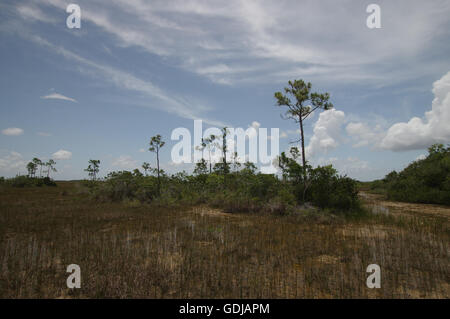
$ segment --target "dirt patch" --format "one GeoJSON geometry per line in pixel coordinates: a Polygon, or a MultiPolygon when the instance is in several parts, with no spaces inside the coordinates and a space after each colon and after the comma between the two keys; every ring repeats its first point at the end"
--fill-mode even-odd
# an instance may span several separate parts
{"type": "Polygon", "coordinates": [[[346,227],[342,229],[340,229],[340,234],[345,237],[369,238],[373,238],[386,239],[391,231],[395,231],[395,229],[391,229],[387,227],[375,225],[371,227],[366,226],[357,228],[353,227],[346,227]]]}
{"type": "Polygon", "coordinates": [[[329,265],[333,264],[337,264],[341,261],[340,260],[338,257],[330,255],[322,255],[315,257],[313,260],[313,262],[323,264],[329,264],[329,265]]]}
{"type": "Polygon", "coordinates": [[[205,216],[222,217],[237,217],[237,215],[223,212],[222,210],[208,207],[200,206],[202,207],[197,207],[193,208],[192,212],[201,216],[205,216]]]}
{"type": "Polygon", "coordinates": [[[388,209],[389,212],[394,213],[408,215],[415,215],[419,214],[428,215],[434,217],[442,217],[450,219],[450,207],[446,206],[427,204],[408,203],[385,200],[383,195],[368,193],[359,191],[359,196],[370,206],[385,207],[383,208],[388,209]]]}

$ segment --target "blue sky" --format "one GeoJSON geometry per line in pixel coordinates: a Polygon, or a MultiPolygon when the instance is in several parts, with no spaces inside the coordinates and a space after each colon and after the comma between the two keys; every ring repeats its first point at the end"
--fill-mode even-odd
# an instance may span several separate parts
{"type": "Polygon", "coordinates": [[[280,151],[287,150],[298,137],[297,124],[279,118],[283,110],[275,105],[274,92],[282,90],[288,80],[301,79],[312,82],[314,90],[330,93],[335,110],[315,114],[306,124],[307,159],[315,165],[331,163],[342,173],[361,180],[380,178],[393,169],[399,170],[425,153],[427,146],[435,142],[450,143],[450,1],[142,1],[138,0],[84,1],[43,0],[39,1],[2,1],[0,5],[0,131],[0,177],[26,173],[25,164],[34,157],[57,160],[55,179],[77,179],[86,177],[85,168],[89,159],[101,159],[101,176],[110,171],[139,167],[144,160],[155,166],[155,155],[147,151],[150,137],[160,133],[167,142],[162,153],[163,168],[169,172],[191,169],[190,165],[176,165],[171,162],[170,149],[177,142],[170,140],[171,131],[180,126],[193,130],[193,119],[203,119],[204,127],[225,125],[246,128],[252,125],[280,129],[280,151]],[[368,29],[366,8],[369,3],[378,3],[381,9],[381,29],[368,29]],[[68,3],[77,3],[81,9],[81,29],[69,29],[66,25],[68,3]]]}

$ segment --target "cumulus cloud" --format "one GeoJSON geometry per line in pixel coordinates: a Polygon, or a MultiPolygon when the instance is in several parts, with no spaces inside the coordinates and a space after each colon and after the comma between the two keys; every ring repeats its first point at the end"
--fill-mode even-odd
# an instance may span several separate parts
{"type": "Polygon", "coordinates": [[[406,123],[396,123],[389,128],[386,135],[380,143],[381,148],[397,151],[420,149],[426,148],[435,143],[448,143],[450,140],[450,71],[439,80],[434,82],[432,91],[435,97],[432,102],[431,110],[425,113],[425,118],[413,117],[406,123]]]}
{"type": "Polygon", "coordinates": [[[345,120],[345,115],[343,111],[339,111],[335,109],[330,109],[320,113],[319,118],[315,124],[314,123],[313,134],[308,145],[305,149],[307,156],[311,157],[321,153],[325,153],[337,147],[341,138],[341,134],[342,126],[345,120]]]}
{"type": "Polygon", "coordinates": [[[24,132],[24,130],[20,128],[7,128],[2,130],[2,134],[10,136],[18,136],[23,134],[24,132]]]}
{"type": "Polygon", "coordinates": [[[53,99],[64,100],[74,102],[76,103],[77,101],[74,99],[63,95],[58,93],[53,93],[40,97],[43,99],[53,99]]]}
{"type": "Polygon", "coordinates": [[[56,160],[67,160],[71,158],[72,157],[72,153],[70,151],[64,150],[61,149],[56,152],[52,154],[52,158],[56,160]]]}
{"type": "Polygon", "coordinates": [[[25,172],[25,167],[26,163],[23,158],[23,156],[19,153],[14,151],[10,151],[5,153],[3,151],[3,156],[0,157],[0,171],[2,175],[12,175],[17,174],[20,169],[23,169],[25,172]]]}
{"type": "Polygon", "coordinates": [[[111,165],[123,169],[134,169],[138,167],[139,166],[138,161],[133,159],[131,156],[125,155],[121,155],[113,161],[111,165]]]}

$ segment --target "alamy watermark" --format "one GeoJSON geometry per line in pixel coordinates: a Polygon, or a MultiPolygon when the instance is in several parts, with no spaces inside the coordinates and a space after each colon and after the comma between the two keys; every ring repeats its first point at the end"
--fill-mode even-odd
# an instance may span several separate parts
{"type": "Polygon", "coordinates": [[[67,17],[66,22],[66,24],[69,29],[73,29],[75,28],[80,29],[81,27],[81,9],[79,5],[75,4],[69,4],[66,9],[66,12],[71,14],[67,17]]]}
{"type": "Polygon", "coordinates": [[[202,120],[194,120],[193,135],[189,129],[180,127],[173,130],[171,136],[171,140],[180,141],[172,147],[171,154],[171,159],[174,164],[189,163],[196,163],[204,159],[208,159],[215,164],[223,159],[224,142],[226,147],[225,156],[227,160],[240,163],[250,162],[263,165],[267,168],[273,166],[273,162],[279,154],[279,128],[271,128],[268,136],[268,128],[262,128],[257,125],[251,126],[245,130],[242,128],[230,128],[220,129],[216,127],[210,127],[203,131],[203,124],[202,120]],[[209,141],[208,145],[204,141],[209,141]],[[268,144],[270,144],[270,153],[269,148],[268,144]]]}

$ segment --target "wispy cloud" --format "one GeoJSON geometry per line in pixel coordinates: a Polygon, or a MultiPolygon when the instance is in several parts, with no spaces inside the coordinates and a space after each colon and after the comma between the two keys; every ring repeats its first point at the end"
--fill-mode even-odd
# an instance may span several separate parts
{"type": "Polygon", "coordinates": [[[78,101],[74,99],[63,95],[58,93],[52,93],[41,97],[43,99],[53,99],[64,100],[74,102],[76,103],[78,101]]]}
{"type": "MultiPolygon", "coordinates": [[[[184,97],[178,96],[175,94],[169,94],[157,86],[150,82],[137,77],[130,73],[118,69],[108,65],[98,63],[85,58],[62,47],[56,45],[37,35],[21,35],[47,48],[73,62],[80,63],[79,71],[89,76],[100,78],[104,81],[112,84],[119,88],[133,91],[141,93],[158,101],[164,103],[158,103],[146,104],[145,106],[155,108],[185,118],[194,120],[201,119],[206,123],[219,126],[226,126],[223,122],[207,118],[201,114],[212,109],[207,106],[191,103],[184,97]]],[[[56,99],[55,94],[50,94],[51,97],[56,99]]],[[[59,94],[56,95],[61,98],[59,94]]]]}
{"type": "Polygon", "coordinates": [[[138,167],[139,165],[137,160],[134,160],[131,156],[125,155],[123,155],[113,160],[111,166],[116,167],[123,169],[134,169],[138,167]]]}
{"type": "Polygon", "coordinates": [[[7,128],[2,130],[2,134],[4,135],[11,136],[18,136],[23,134],[24,132],[24,130],[20,128],[13,127],[11,128],[7,128]]]}
{"type": "MultiPolygon", "coordinates": [[[[87,1],[79,0],[83,9],[83,18],[115,38],[117,47],[139,47],[152,54],[171,59],[172,64],[205,77],[214,82],[228,85],[237,83],[285,81],[287,76],[297,76],[326,81],[340,81],[348,83],[359,83],[363,81],[379,85],[406,80],[438,70],[446,61],[435,63],[435,59],[426,59],[427,49],[433,41],[440,43],[448,37],[450,6],[449,1],[399,1],[382,3],[382,17],[385,28],[371,31],[365,26],[366,4],[347,1],[338,4],[334,1],[310,1],[294,2],[231,0],[222,2],[186,0],[171,1],[113,0],[107,8],[102,2],[93,0],[87,1]],[[399,68],[407,59],[410,63],[410,68],[399,68]],[[298,12],[309,12],[299,19],[298,12]],[[384,76],[386,72],[390,73],[389,80],[384,76]],[[403,13],[408,7],[408,15],[403,13]],[[421,63],[414,63],[419,58],[421,63]]],[[[64,1],[44,0],[43,3],[63,10],[68,3],[64,1]]]]}
{"type": "Polygon", "coordinates": [[[47,132],[37,132],[37,135],[41,136],[46,137],[52,136],[52,134],[47,132]]]}

